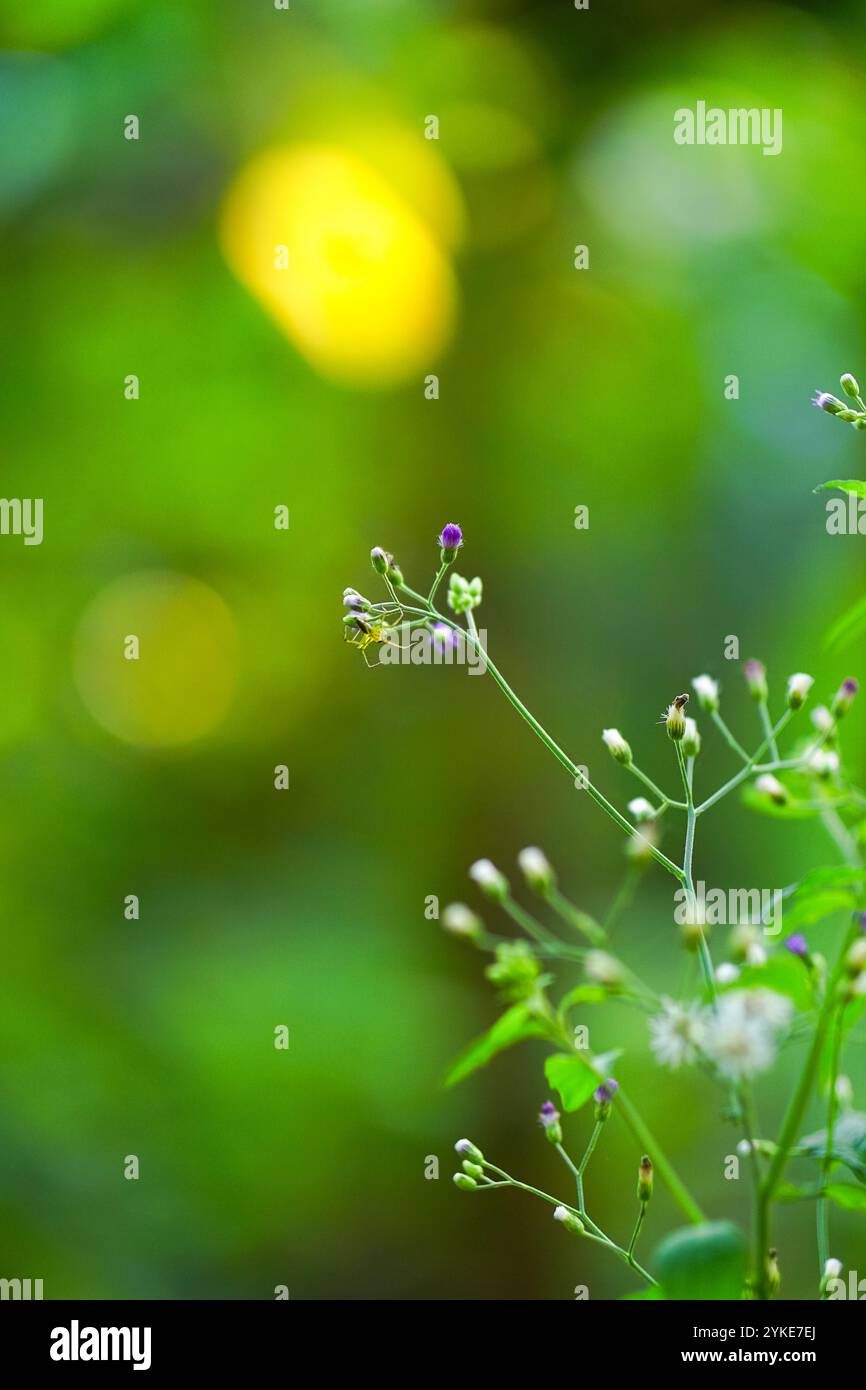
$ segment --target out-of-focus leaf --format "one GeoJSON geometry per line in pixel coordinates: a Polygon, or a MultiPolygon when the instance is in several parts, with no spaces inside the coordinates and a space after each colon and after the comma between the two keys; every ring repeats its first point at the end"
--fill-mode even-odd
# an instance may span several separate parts
{"type": "Polygon", "coordinates": [[[742,790],[742,801],[749,808],[769,817],[783,819],[804,819],[816,816],[819,812],[810,804],[800,802],[791,797],[782,804],[777,804],[770,796],[756,789],[755,784],[747,783],[742,790]]]}
{"type": "Polygon", "coordinates": [[[548,1082],[560,1095],[564,1109],[569,1112],[577,1111],[588,1101],[608,1073],[612,1064],[620,1054],[619,1050],[592,1057],[584,1057],[576,1052],[572,1054],[554,1054],[547,1058],[545,1064],[545,1075],[548,1082]]]}
{"type": "MultiPolygon", "coordinates": [[[[839,1116],[834,1127],[832,1146],[832,1159],[843,1164],[862,1182],[866,1185],[866,1113],[849,1110],[839,1116]]],[[[824,1159],[829,1131],[825,1128],[800,1140],[799,1147],[815,1159],[824,1159]]]]}
{"type": "Polygon", "coordinates": [[[832,624],[825,636],[825,645],[829,648],[836,647],[841,649],[848,645],[866,630],[866,595],[856,601],[854,605],[832,624]]]}
{"type": "Polygon", "coordinates": [[[830,1184],[825,1188],[826,1196],[842,1209],[866,1211],[866,1191],[848,1184],[841,1183],[837,1184],[830,1184]]]}
{"type": "Polygon", "coordinates": [[[802,898],[797,897],[785,912],[785,929],[789,932],[802,927],[812,925],[842,910],[851,911],[858,905],[858,895],[852,891],[840,889],[822,891],[817,891],[802,898]]]}
{"type": "Polygon", "coordinates": [[[643,1289],[622,1296],[619,1301],[665,1301],[665,1295],[662,1289],[657,1286],[650,1286],[643,1289]]]}
{"type": "Polygon", "coordinates": [[[608,997],[608,993],[602,986],[590,984],[580,984],[572,989],[564,996],[559,1005],[559,1011],[564,1013],[567,1009],[579,1004],[600,1003],[605,1001],[608,997]]]}
{"type": "Polygon", "coordinates": [[[453,1063],[445,1078],[445,1086],[452,1086],[489,1062],[497,1054],[523,1039],[544,1036],[544,1027],[536,1017],[532,1015],[524,1004],[516,1004],[502,1015],[485,1034],[473,1041],[453,1063]]]}
{"type": "Polygon", "coordinates": [[[741,1298],[746,1276],[746,1241],[741,1231],[730,1222],[722,1221],[688,1226],[674,1232],[663,1240],[656,1250],[652,1267],[660,1279],[666,1298],[674,1300],[721,1300],[741,1298]]]}
{"type": "Polygon", "coordinates": [[[743,967],[736,979],[723,989],[767,988],[790,999],[798,1010],[805,1012],[813,1006],[813,991],[811,977],[807,968],[801,960],[790,953],[786,952],[770,958],[764,965],[743,967]]]}

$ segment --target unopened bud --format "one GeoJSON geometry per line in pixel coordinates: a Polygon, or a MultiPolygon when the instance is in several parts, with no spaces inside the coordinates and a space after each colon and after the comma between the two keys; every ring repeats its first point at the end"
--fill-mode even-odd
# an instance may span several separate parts
{"type": "Polygon", "coordinates": [[[606,952],[599,950],[590,950],[585,957],[584,965],[585,973],[590,980],[610,990],[616,990],[624,984],[626,976],[624,968],[618,959],[606,952]]]}
{"type": "Polygon", "coordinates": [[[702,709],[709,713],[717,712],[719,708],[719,686],[717,681],[708,675],[704,674],[693,679],[692,686],[702,709]]]}
{"type": "Polygon", "coordinates": [[[758,701],[766,701],[768,694],[768,688],[765,669],[762,663],[755,659],[749,659],[744,663],[743,672],[747,685],[754,699],[758,701]]]}
{"type": "Polygon", "coordinates": [[[484,1176],[484,1171],[480,1165],[473,1163],[466,1158],[461,1165],[463,1172],[475,1180],[481,1180],[484,1176]]]}
{"type": "Polygon", "coordinates": [[[602,1122],[606,1120],[610,1112],[613,1098],[619,1087],[617,1082],[613,1078],[609,1078],[597,1087],[593,1094],[595,1105],[594,1115],[596,1122],[602,1122]]]}
{"type": "Polygon", "coordinates": [[[627,766],[632,763],[632,753],[629,745],[618,730],[613,728],[603,730],[601,737],[615,761],[627,766]]]}
{"type": "Polygon", "coordinates": [[[788,798],[787,788],[772,774],[763,774],[755,780],[755,790],[766,796],[777,805],[784,805],[788,798]]]}
{"type": "Polygon", "coordinates": [[[547,893],[555,884],[555,874],[543,851],[535,847],[526,847],[519,852],[517,862],[529,887],[541,895],[547,893]]]}
{"type": "Polygon", "coordinates": [[[453,1175],[453,1182],[459,1189],[467,1192],[477,1190],[477,1184],[475,1180],[467,1174],[463,1172],[458,1172],[453,1175]]]}
{"type": "Polygon", "coordinates": [[[817,392],[812,403],[818,408],[832,414],[837,415],[845,409],[844,403],[830,393],[824,392],[817,392]]]}
{"type": "Polygon", "coordinates": [[[789,677],[787,688],[787,701],[789,709],[796,710],[802,707],[814,682],[814,678],[804,673],[797,673],[789,677]]]}
{"type": "Polygon", "coordinates": [[[562,1131],[560,1123],[560,1115],[551,1101],[546,1101],[542,1104],[539,1114],[539,1122],[544,1130],[547,1138],[554,1145],[562,1142],[562,1131]]]}
{"type": "Polygon", "coordinates": [[[781,1273],[778,1258],[778,1253],[775,1248],[771,1248],[768,1253],[767,1264],[767,1275],[768,1287],[771,1294],[777,1293],[781,1285],[781,1273]]]}
{"type": "Polygon", "coordinates": [[[462,1158],[467,1159],[479,1165],[484,1161],[482,1152],[470,1141],[464,1138],[459,1140],[455,1145],[455,1150],[462,1158]]]}
{"type": "Polygon", "coordinates": [[[851,707],[859,687],[858,681],[854,678],[848,678],[843,681],[832,702],[832,714],[838,719],[844,716],[851,707]]]}
{"type": "Polygon", "coordinates": [[[844,391],[849,397],[856,398],[860,393],[859,385],[855,377],[849,373],[844,373],[840,379],[840,383],[844,391]]]}
{"type": "Polygon", "coordinates": [[[648,1155],[643,1155],[640,1161],[639,1168],[637,1192],[638,1200],[643,1203],[648,1202],[652,1196],[653,1190],[653,1165],[648,1155]]]}
{"type": "Polygon", "coordinates": [[[389,557],[382,547],[376,546],[371,551],[371,562],[374,569],[377,573],[384,576],[387,573],[389,565],[389,557]]]}
{"type": "Polygon", "coordinates": [[[472,941],[477,940],[483,931],[483,922],[464,903],[450,903],[444,910],[442,916],[442,925],[444,930],[457,937],[472,941]]]}
{"type": "Polygon", "coordinates": [[[866,967],[866,938],[859,938],[851,947],[846,955],[845,962],[848,973],[852,977],[860,974],[866,967]]]}
{"type": "Polygon", "coordinates": [[[553,1215],[553,1219],[562,1224],[564,1228],[575,1234],[581,1234],[584,1230],[584,1225],[577,1215],[568,1208],[562,1205],[558,1205],[554,1210],[553,1215]]]}
{"type": "Polygon", "coordinates": [[[686,729],[686,720],[685,709],[689,698],[688,694],[681,694],[668,706],[665,716],[666,729],[670,738],[677,742],[683,739],[686,729]]]}
{"type": "Polygon", "coordinates": [[[701,740],[696,721],[692,718],[686,718],[685,723],[685,729],[682,741],[682,747],[684,755],[688,758],[696,757],[699,754],[701,746],[701,740]]]}
{"type": "Polygon", "coordinates": [[[470,866],[469,875],[487,897],[500,902],[504,901],[508,897],[509,886],[506,878],[489,859],[480,859],[470,866]]]}

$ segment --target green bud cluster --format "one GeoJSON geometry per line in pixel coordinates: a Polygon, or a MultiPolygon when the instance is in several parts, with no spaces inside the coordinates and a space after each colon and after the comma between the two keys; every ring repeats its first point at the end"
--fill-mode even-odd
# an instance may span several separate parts
{"type": "Polygon", "coordinates": [[[454,571],[450,576],[448,596],[448,605],[456,614],[473,610],[479,606],[482,600],[482,581],[478,576],[468,581],[454,571]]]}

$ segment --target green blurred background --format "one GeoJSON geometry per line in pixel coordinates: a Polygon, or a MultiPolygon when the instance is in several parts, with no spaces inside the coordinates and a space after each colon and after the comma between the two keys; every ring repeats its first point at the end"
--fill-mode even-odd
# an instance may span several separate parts
{"type": "MultiPolygon", "coordinates": [[[[623,870],[622,840],[523,727],[489,681],[442,668],[371,670],[341,640],[339,593],[349,583],[371,592],[370,545],[394,549],[411,584],[426,585],[443,522],[464,526],[463,573],[483,575],[490,651],[534,711],[621,806],[635,791],[603,753],[600,728],[619,725],[653,777],[674,777],[657,712],[701,670],[722,677],[731,724],[751,742],[755,718],[723,638],[767,662],[777,708],[790,671],[812,671],[824,699],[847,674],[866,675],[859,650],[827,651],[823,633],[863,587],[862,539],[828,537],[816,482],[862,475],[864,440],[808,407],[811,390],[864,370],[865,5],[597,4],[413,0],[235,0],[56,0],[29,7],[0,2],[4,347],[3,494],[45,498],[45,543],[0,539],[0,638],[4,655],[0,848],[6,929],[0,997],[0,1276],[43,1277],[46,1297],[269,1298],[280,1283],[296,1298],[568,1298],[579,1281],[596,1297],[620,1297],[631,1285],[615,1261],[573,1246],[529,1197],[465,1200],[450,1185],[452,1142],[464,1132],[525,1181],[563,1186],[534,1118],[546,1091],[539,1043],[507,1055],[451,1093],[440,1085],[447,1063],[497,1012],[480,960],[423,917],[426,895],[473,900],[465,869],[484,854],[510,873],[521,845],[541,844],[582,906],[602,914],[623,870]],[[227,246],[226,207],[260,152],[311,146],[364,162],[375,195],[418,240],[362,326],[391,364],[371,376],[369,351],[342,322],[292,332],[249,285],[257,266],[252,207],[281,190],[256,187],[234,207],[241,252],[227,246]],[[784,151],[675,147],[672,112],[697,102],[783,109],[784,151]],[[437,328],[412,317],[424,300],[454,305],[437,328]],[[122,662],[126,634],[141,635],[142,661],[122,662]],[[124,1155],[139,1155],[141,1180],[123,1180],[124,1155]],[[123,919],[128,893],[141,895],[141,921],[123,919]],[[273,1049],[276,1024],[291,1029],[289,1053],[273,1049]],[[290,767],[290,791],[274,791],[273,768],[290,767]],[[573,269],[575,245],[589,245],[589,270],[573,269]],[[127,114],[139,115],[140,140],[123,139],[127,114]],[[441,1180],[424,1180],[426,1156],[439,1156],[441,1180]],[[423,139],[427,115],[439,115],[440,140],[423,139]],[[273,529],[278,504],[290,507],[290,530],[273,529]],[[739,376],[740,399],[724,399],[725,376],[739,376]],[[140,376],[140,400],[124,399],[129,373],[140,376]],[[573,528],[579,503],[590,506],[590,529],[573,528]],[[439,375],[440,399],[424,398],[429,372],[439,375]]],[[[627,1049],[619,1071],[708,1212],[746,1219],[746,1185],[721,1178],[736,1137],[696,1074],[660,1078],[640,1018],[614,1007],[599,1015],[592,1043],[627,1049]]],[[[702,825],[695,870],[711,885],[776,887],[833,858],[813,824],[782,825],[727,803],[702,825]]],[[[659,988],[672,988],[682,966],[664,874],[651,872],[620,934],[623,953],[659,988]]],[[[589,1188],[597,1219],[623,1235],[631,1219],[636,1157],[625,1129],[613,1125],[589,1188]]],[[[777,1227],[787,1295],[812,1295],[812,1216],[786,1210],[777,1227]]],[[[832,1254],[866,1273],[866,1224],[835,1215],[832,1254]]],[[[799,1056],[793,1050],[760,1097],[769,1131],[799,1056]]],[[[645,1234],[646,1248],[680,1219],[660,1188],[645,1234]]],[[[708,789],[734,769],[710,737],[699,774],[708,789]]],[[[845,1065],[863,1107],[866,1060],[855,1033],[845,1065]]],[[[316,210],[302,188],[294,209],[302,232],[316,210]]],[[[852,716],[847,745],[860,758],[862,720],[852,716]]],[[[568,1129],[576,1148],[590,1122],[583,1114],[568,1129]]]]}

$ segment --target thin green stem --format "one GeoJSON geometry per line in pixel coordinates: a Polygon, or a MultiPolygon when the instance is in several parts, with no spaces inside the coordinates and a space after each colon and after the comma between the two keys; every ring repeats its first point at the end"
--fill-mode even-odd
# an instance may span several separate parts
{"type": "Polygon", "coordinates": [[[434,579],[426,601],[428,606],[432,608],[435,596],[442,579],[450,565],[451,561],[443,559],[434,579]]]}
{"type": "Polygon", "coordinates": [[[759,701],[759,714],[762,726],[773,761],[778,761],[779,755],[778,748],[776,742],[774,730],[766,700],[763,699],[759,701]]]}
{"type": "Polygon", "coordinates": [[[627,1254],[630,1260],[632,1258],[638,1237],[645,1218],[647,1204],[641,1201],[639,1211],[630,1241],[627,1250],[627,1254]]]}
{"type": "Polygon", "coordinates": [[[749,762],[749,755],[742,746],[736,739],[717,710],[711,712],[711,718],[725,740],[729,745],[745,762],[749,762]]]}
{"type": "Polygon", "coordinates": [[[633,761],[626,765],[628,770],[636,777],[650,790],[660,803],[660,808],[673,807],[685,810],[685,802],[678,801],[667,796],[633,761]]]}
{"type": "Polygon", "coordinates": [[[821,1171],[822,1195],[818,1198],[817,1208],[819,1281],[822,1277],[829,1252],[829,1203],[825,1194],[833,1164],[833,1143],[836,1119],[838,1112],[838,1099],[836,1086],[840,1063],[845,1011],[844,1002],[839,1009],[834,1028],[831,1055],[827,1124],[827,1138],[821,1171]]]}
{"type": "Polygon", "coordinates": [[[621,1086],[617,1093],[614,1108],[637,1140],[642,1152],[651,1154],[658,1174],[665,1183],[677,1204],[690,1222],[697,1224],[705,1220],[704,1214],[681,1180],[648,1126],[621,1086]]]}
{"type": "MultiPolygon", "coordinates": [[[[758,769],[757,764],[768,745],[768,739],[765,737],[761,744],[745,766],[741,769],[727,782],[696,808],[696,815],[700,816],[758,769]]],[[[773,732],[776,737],[785,727],[792,715],[792,711],[787,709],[774,728],[773,732]]],[[[766,771],[771,769],[762,766],[761,771],[766,771]]]]}
{"type": "Polygon", "coordinates": [[[591,917],[572,904],[555,885],[551,885],[544,893],[545,900],[565,923],[585,936],[594,944],[598,945],[606,939],[606,930],[591,917]]]}
{"type": "MultiPolygon", "coordinates": [[[[483,659],[486,668],[507,699],[546,747],[570,774],[573,781],[583,789],[630,838],[637,836],[644,841],[653,858],[681,882],[682,872],[677,865],[653,845],[612,805],[554,740],[513,691],[483,648],[476,632],[465,630],[433,610],[437,619],[463,635],[483,659]]],[[[405,607],[404,612],[420,611],[405,607]]]]}

